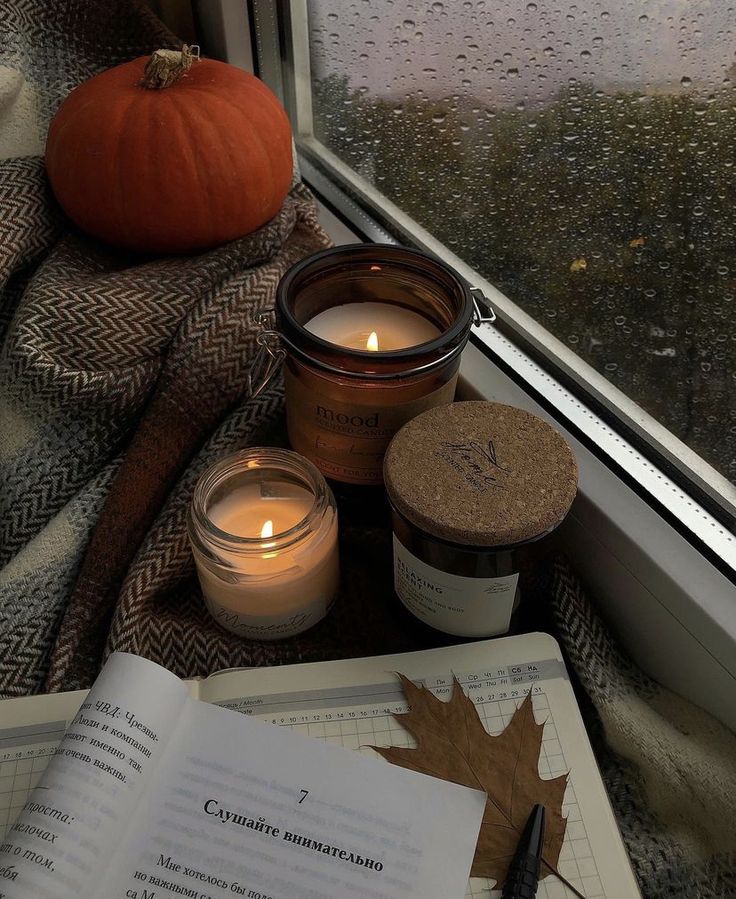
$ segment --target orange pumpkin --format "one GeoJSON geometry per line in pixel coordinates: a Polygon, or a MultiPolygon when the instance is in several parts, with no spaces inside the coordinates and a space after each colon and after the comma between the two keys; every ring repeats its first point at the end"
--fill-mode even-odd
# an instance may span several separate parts
{"type": "Polygon", "coordinates": [[[289,188],[292,175],[292,140],[288,117],[276,97],[259,79],[233,66],[213,60],[193,60],[186,46],[183,51],[161,51],[105,71],[71,91],[51,123],[46,148],[46,166],[53,190],[64,211],[85,232],[117,246],[152,253],[184,253],[213,247],[254,231],[277,213],[289,188]]]}

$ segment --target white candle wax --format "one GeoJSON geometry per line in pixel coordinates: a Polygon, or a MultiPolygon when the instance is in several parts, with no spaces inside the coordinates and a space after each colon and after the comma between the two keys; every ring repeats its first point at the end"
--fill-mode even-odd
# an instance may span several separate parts
{"type": "Polygon", "coordinates": [[[441,332],[437,326],[420,314],[409,309],[389,303],[371,302],[357,302],[331,307],[318,314],[303,326],[306,330],[327,341],[352,349],[378,351],[389,351],[402,349],[430,341],[440,336],[441,332]]]}
{"type": "Polygon", "coordinates": [[[214,569],[208,565],[198,564],[199,577],[209,610],[220,624],[240,635],[263,640],[278,639],[304,630],[324,617],[336,594],[338,581],[337,521],[333,509],[328,509],[320,527],[307,533],[292,545],[279,546],[280,536],[304,520],[314,505],[314,494],[295,484],[270,481],[266,484],[252,483],[235,488],[207,510],[207,516],[214,526],[229,535],[258,540],[244,552],[217,549],[221,564],[214,569]]]}

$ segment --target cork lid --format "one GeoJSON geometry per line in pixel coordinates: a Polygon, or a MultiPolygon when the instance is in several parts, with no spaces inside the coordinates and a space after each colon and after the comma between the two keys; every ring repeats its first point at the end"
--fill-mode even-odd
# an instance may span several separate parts
{"type": "Polygon", "coordinates": [[[394,437],[384,459],[384,481],[394,507],[415,526],[436,537],[458,544],[489,547],[510,545],[540,537],[560,523],[571,506],[577,490],[577,464],[572,451],[562,436],[550,425],[523,409],[489,402],[470,401],[432,408],[406,424],[394,437]]]}

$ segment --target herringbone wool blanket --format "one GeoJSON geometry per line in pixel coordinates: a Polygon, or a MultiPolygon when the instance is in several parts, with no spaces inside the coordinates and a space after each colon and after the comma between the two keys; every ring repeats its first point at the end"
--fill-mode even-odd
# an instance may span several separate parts
{"type": "Polygon", "coordinates": [[[256,315],[273,305],[275,285],[290,265],[328,243],[316,220],[314,202],[297,180],[278,215],[256,233],[211,252],[186,258],[145,259],[102,246],[71,229],[49,195],[41,155],[48,120],[72,86],[110,65],[179,42],[136,0],[67,1],[17,0],[3,3],[0,184],[2,348],[0,358],[0,474],[0,563],[0,688],[7,695],[88,684],[100,665],[106,646],[144,652],[184,674],[248,659],[244,652],[232,659],[226,647],[236,643],[214,627],[202,638],[183,598],[168,608],[159,588],[172,579],[171,540],[183,554],[186,539],[174,510],[200,471],[215,457],[245,442],[280,409],[280,393],[273,387],[251,403],[245,399],[246,370],[255,348],[256,315]]]}
{"type": "MultiPolygon", "coordinates": [[[[342,592],[329,618],[309,633],[277,644],[239,640],[213,624],[202,603],[185,532],[186,512],[197,477],[215,459],[248,443],[281,441],[281,394],[278,383],[252,401],[245,394],[246,370],[254,352],[256,314],[271,306],[278,277],[298,258],[325,245],[311,197],[297,180],[278,217],[255,234],[212,252],[186,258],[150,259],[123,254],[92,241],[71,228],[49,194],[41,155],[49,119],[71,87],[105,67],[178,42],[137,0],[0,0],[0,673],[0,693],[5,696],[89,686],[106,654],[118,648],[146,655],[182,676],[204,675],[221,668],[394,652],[438,644],[442,637],[415,624],[392,597],[389,533],[351,520],[350,507],[341,506],[342,592]]],[[[726,899],[736,897],[734,736],[706,715],[650,681],[620,652],[566,563],[558,562],[552,582],[540,588],[537,603],[552,613],[549,629],[556,633],[580,682],[583,713],[645,899],[726,899]]]]}

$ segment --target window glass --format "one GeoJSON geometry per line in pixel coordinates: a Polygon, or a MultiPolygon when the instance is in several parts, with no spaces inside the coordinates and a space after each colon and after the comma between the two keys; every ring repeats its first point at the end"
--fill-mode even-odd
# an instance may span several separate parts
{"type": "Polygon", "coordinates": [[[308,0],[314,136],[729,478],[736,481],[736,302],[736,182],[736,22],[732,5],[708,0],[534,0],[450,0],[414,4],[389,0],[308,0]]]}

